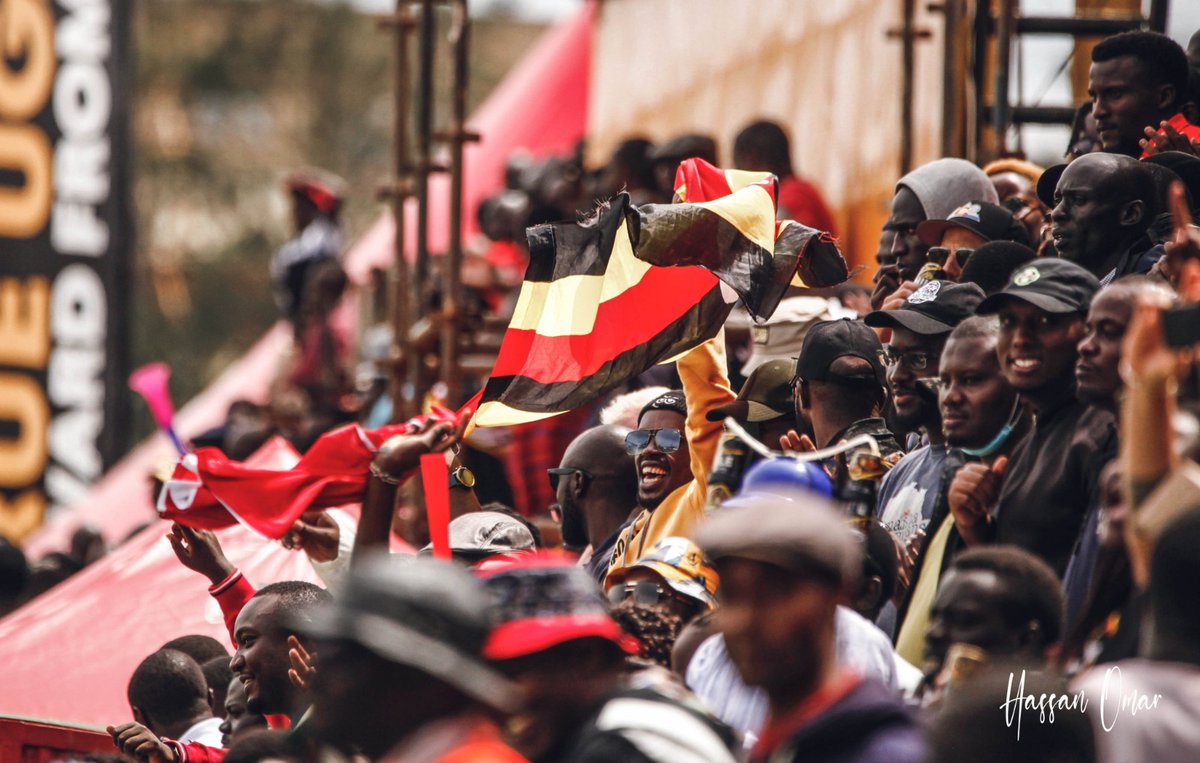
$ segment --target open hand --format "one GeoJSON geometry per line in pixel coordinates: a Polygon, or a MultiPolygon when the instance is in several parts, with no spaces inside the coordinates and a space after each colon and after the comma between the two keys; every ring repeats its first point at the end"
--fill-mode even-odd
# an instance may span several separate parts
{"type": "Polygon", "coordinates": [[[213,532],[188,527],[176,522],[172,524],[171,531],[166,535],[176,556],[183,565],[207,577],[214,586],[233,573],[235,568],[225,556],[218,540],[213,532]]]}
{"type": "Polygon", "coordinates": [[[1145,138],[1139,140],[1140,147],[1149,155],[1167,151],[1178,151],[1194,155],[1200,154],[1200,145],[1181,134],[1166,121],[1162,121],[1157,129],[1151,126],[1144,128],[1145,138]]]}
{"type": "Polygon", "coordinates": [[[315,664],[316,652],[309,653],[295,635],[288,636],[288,656],[292,667],[288,669],[288,676],[292,683],[302,689],[310,688],[312,679],[316,671],[315,664]]]}
{"type": "Polygon", "coordinates": [[[802,454],[816,451],[816,447],[809,436],[805,434],[799,434],[794,429],[788,431],[786,435],[780,437],[779,443],[781,451],[788,453],[802,454]]]}

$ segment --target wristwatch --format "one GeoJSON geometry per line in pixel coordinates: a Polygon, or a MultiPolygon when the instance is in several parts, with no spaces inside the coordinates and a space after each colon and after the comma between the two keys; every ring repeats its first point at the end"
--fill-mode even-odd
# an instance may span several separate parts
{"type": "Polygon", "coordinates": [[[473,488],[476,482],[475,474],[465,466],[459,466],[450,472],[449,477],[449,487],[453,488],[458,487],[469,489],[473,488]]]}

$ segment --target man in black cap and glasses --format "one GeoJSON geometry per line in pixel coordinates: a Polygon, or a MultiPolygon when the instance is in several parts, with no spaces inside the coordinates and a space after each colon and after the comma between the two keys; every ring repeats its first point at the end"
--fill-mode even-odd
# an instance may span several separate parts
{"type": "Polygon", "coordinates": [[[517,707],[517,688],[483,661],[481,654],[491,626],[489,598],[479,582],[466,571],[444,561],[421,558],[406,563],[385,555],[369,559],[353,569],[341,598],[295,626],[317,641],[321,662],[313,680],[314,704],[313,724],[320,738],[348,752],[360,752],[373,761],[469,761],[481,763],[522,763],[525,759],[502,742],[492,715],[517,707]]]}
{"type": "Polygon", "coordinates": [[[1017,270],[1004,290],[985,299],[976,310],[979,315],[997,314],[1000,328],[996,351],[1002,373],[1036,415],[1032,431],[1013,452],[1012,459],[1000,458],[989,465],[968,463],[956,476],[947,495],[956,528],[967,545],[991,542],[1017,545],[1040,556],[1062,576],[1087,511],[1097,500],[1100,470],[1116,453],[1115,422],[1111,412],[1080,402],[1076,396],[1075,368],[1078,344],[1084,335],[1086,311],[1100,285],[1095,276],[1073,261],[1045,257],[1017,270]]]}
{"type": "Polygon", "coordinates": [[[891,329],[891,341],[882,352],[887,368],[887,380],[895,412],[894,424],[908,431],[922,433],[927,443],[908,454],[883,478],[877,498],[877,514],[900,543],[905,544],[930,521],[946,458],[946,451],[936,390],[930,381],[937,378],[942,350],[949,334],[958,323],[972,315],[985,296],[979,286],[934,280],[925,283],[898,308],[871,312],[863,319],[867,326],[891,329]]]}

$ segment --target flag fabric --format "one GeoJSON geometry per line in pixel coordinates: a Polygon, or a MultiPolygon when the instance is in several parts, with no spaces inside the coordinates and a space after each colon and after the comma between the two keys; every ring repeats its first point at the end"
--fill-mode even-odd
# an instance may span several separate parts
{"type": "Polygon", "coordinates": [[[585,222],[542,225],[527,230],[531,262],[490,379],[482,391],[473,424],[485,427],[527,423],[568,411],[616,388],[656,364],[674,358],[716,335],[738,298],[757,319],[769,318],[804,260],[834,259],[846,267],[833,239],[805,226],[776,224],[776,181],[772,174],[722,171],[695,158],[682,164],[677,175],[677,204],[633,206],[624,192],[608,202],[585,222]]]}
{"type": "Polygon", "coordinates": [[[369,474],[369,464],[381,445],[392,436],[412,431],[411,424],[399,424],[368,431],[351,424],[328,432],[290,466],[283,466],[287,459],[277,452],[258,458],[253,457],[245,462],[231,461],[218,448],[201,448],[181,458],[159,495],[157,506],[161,518],[202,529],[219,529],[240,522],[266,538],[281,539],[303,512],[361,503],[369,474]]]}
{"type": "MultiPolygon", "coordinates": [[[[776,222],[775,237],[775,250],[784,253],[796,252],[798,260],[791,286],[819,288],[840,284],[848,278],[847,265],[836,245],[836,238],[829,233],[811,228],[791,220],[782,220],[776,222]]],[[[720,169],[702,160],[696,159],[683,162],[677,170],[675,185],[675,200],[680,201],[717,199],[752,184],[764,183],[766,177],[774,181],[774,176],[767,173],[720,169]]],[[[789,263],[786,257],[776,258],[776,267],[786,268],[789,263]]],[[[770,283],[778,284],[777,275],[770,283]]]]}

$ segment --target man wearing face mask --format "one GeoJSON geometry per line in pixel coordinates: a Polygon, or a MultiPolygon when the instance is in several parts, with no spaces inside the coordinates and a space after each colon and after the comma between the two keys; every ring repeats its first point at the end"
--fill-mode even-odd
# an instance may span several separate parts
{"type": "Polygon", "coordinates": [[[1000,328],[994,318],[977,316],[961,321],[949,335],[942,350],[938,377],[940,417],[947,450],[944,471],[935,493],[935,503],[926,534],[917,548],[907,594],[899,603],[896,652],[914,664],[920,664],[925,650],[925,635],[933,602],[941,575],[956,551],[963,547],[948,505],[947,492],[954,476],[965,463],[979,461],[985,466],[1010,453],[1028,429],[1028,417],[1018,398],[1018,394],[1002,373],[996,351],[1000,328]]]}
{"type": "Polygon", "coordinates": [[[1000,324],[997,354],[1002,372],[1036,416],[1031,434],[1014,450],[1011,462],[997,461],[989,467],[968,463],[957,476],[948,494],[957,529],[968,544],[999,543],[1013,544],[1039,555],[1062,576],[1088,511],[1096,503],[1099,471],[1116,452],[1115,423],[1112,413],[1080,402],[1075,395],[1077,346],[1084,335],[1087,308],[1100,285],[1095,276],[1076,263],[1056,258],[1042,258],[1016,271],[1004,290],[987,298],[977,309],[978,314],[997,314],[1000,324]]]}
{"type": "Polygon", "coordinates": [[[592,553],[584,565],[596,582],[603,582],[617,537],[628,522],[637,502],[638,482],[633,460],[625,451],[625,438],[629,430],[622,426],[609,425],[595,427],[584,431],[568,446],[558,467],[549,469],[548,474],[557,499],[556,505],[564,545],[571,550],[581,551],[590,545],[592,553]]]}

